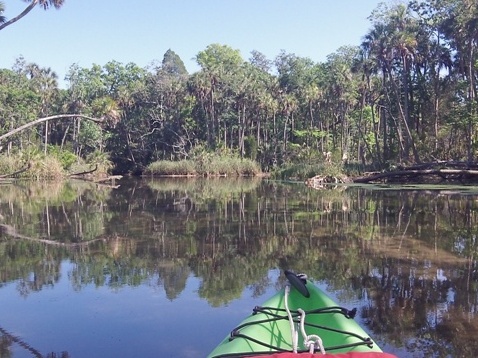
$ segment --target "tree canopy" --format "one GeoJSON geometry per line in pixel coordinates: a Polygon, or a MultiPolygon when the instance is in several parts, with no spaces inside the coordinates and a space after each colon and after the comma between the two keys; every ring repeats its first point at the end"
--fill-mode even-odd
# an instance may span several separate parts
{"type": "MultiPolygon", "coordinates": [[[[477,68],[478,5],[472,0],[429,0],[395,4],[381,4],[370,16],[370,29],[357,46],[342,46],[320,63],[283,51],[271,60],[255,49],[246,61],[239,51],[223,44],[212,44],[196,55],[199,71],[189,74],[179,56],[171,49],[165,53],[162,62],[151,68],[141,68],[133,63],[123,64],[113,60],[105,64],[82,68],[73,63],[67,77],[68,89],[59,90],[53,70],[19,59],[13,68],[0,70],[0,135],[41,117],[74,113],[107,120],[103,123],[85,122],[79,117],[69,121],[42,122],[41,127],[31,128],[8,139],[2,146],[7,153],[26,146],[60,146],[84,157],[96,152],[107,154],[114,163],[118,172],[140,171],[152,161],[186,159],[199,147],[209,151],[228,152],[257,160],[264,170],[286,163],[323,161],[324,151],[333,162],[358,163],[380,169],[395,165],[435,160],[454,160],[475,161],[477,153],[477,68]]],[[[31,1],[29,6],[60,7],[64,1],[31,1]]]]}

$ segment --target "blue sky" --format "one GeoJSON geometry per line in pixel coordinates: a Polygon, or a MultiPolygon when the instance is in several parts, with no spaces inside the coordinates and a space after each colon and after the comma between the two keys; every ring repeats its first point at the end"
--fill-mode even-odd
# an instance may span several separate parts
{"type": "MultiPolygon", "coordinates": [[[[102,65],[113,59],[124,64],[131,62],[145,68],[154,61],[161,61],[165,52],[170,48],[181,57],[190,73],[198,70],[194,57],[212,43],[224,44],[241,51],[242,58],[248,60],[253,49],[261,52],[272,61],[282,50],[320,62],[343,45],[358,45],[370,27],[368,17],[381,1],[376,0],[149,0],[66,0],[61,10],[51,9],[47,11],[37,8],[16,23],[0,31],[0,68],[10,68],[21,54],[27,62],[34,62],[43,67],[51,67],[58,75],[61,83],[71,64],[77,63],[81,67],[89,67],[94,63],[102,65]]],[[[21,12],[27,4],[20,0],[2,0],[6,9],[4,15],[10,18],[21,12]]]]}

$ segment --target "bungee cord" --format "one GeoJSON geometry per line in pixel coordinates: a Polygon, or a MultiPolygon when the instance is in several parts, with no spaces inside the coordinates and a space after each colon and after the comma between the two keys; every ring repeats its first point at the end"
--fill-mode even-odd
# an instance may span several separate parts
{"type": "MultiPolygon", "coordinates": [[[[311,335],[306,341],[314,339],[311,343],[303,345],[308,349],[299,349],[297,344],[295,353],[316,352],[324,352],[365,345],[370,347],[374,344],[370,337],[364,337],[352,332],[321,325],[305,322],[306,315],[339,313],[352,320],[356,314],[356,309],[349,310],[343,307],[337,306],[324,307],[307,311],[301,310],[290,310],[286,299],[285,302],[285,308],[279,308],[263,306],[256,306],[253,310],[253,315],[262,314],[266,316],[266,318],[254,321],[242,323],[231,331],[229,340],[240,338],[244,339],[262,346],[268,350],[253,353],[247,352],[232,353],[214,356],[214,358],[237,357],[246,357],[249,355],[257,356],[271,354],[271,352],[291,352],[291,349],[287,349],[267,343],[243,333],[244,328],[251,326],[283,320],[287,320],[290,322],[292,342],[297,342],[298,342],[297,331],[295,327],[297,325],[302,333],[302,336],[307,338],[305,327],[315,328],[351,336],[357,339],[357,342],[332,346],[324,346],[323,342],[319,343],[316,336],[322,341],[318,335],[311,335]]],[[[290,291],[290,286],[285,286],[285,292],[290,291]]],[[[294,351],[294,343],[292,345],[292,351],[294,351]]]]}

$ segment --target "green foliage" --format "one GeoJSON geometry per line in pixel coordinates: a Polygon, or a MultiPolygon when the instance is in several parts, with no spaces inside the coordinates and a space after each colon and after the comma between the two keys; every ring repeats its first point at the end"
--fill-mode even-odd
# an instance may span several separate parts
{"type": "Polygon", "coordinates": [[[48,151],[47,153],[52,156],[57,158],[60,162],[64,170],[68,171],[74,163],[78,161],[78,157],[73,153],[67,150],[64,150],[57,146],[49,145],[48,147],[48,151]]]}
{"type": "Polygon", "coordinates": [[[215,44],[211,44],[203,51],[199,52],[196,58],[197,62],[204,70],[212,72],[217,71],[224,71],[230,68],[233,68],[241,64],[243,61],[239,50],[235,50],[230,47],[226,45],[215,44]]]}
{"type": "Polygon", "coordinates": [[[178,76],[183,76],[188,74],[188,73],[183,61],[181,59],[175,52],[170,49],[169,48],[163,56],[162,65],[162,70],[171,75],[178,76]]]}
{"type": "Polygon", "coordinates": [[[258,146],[256,138],[253,136],[248,136],[245,140],[244,142],[245,156],[250,159],[254,161],[256,160],[258,153],[258,146]]]}
{"type": "Polygon", "coordinates": [[[32,87],[32,82],[22,73],[18,73],[10,70],[0,69],[0,135],[19,126],[35,119],[40,111],[41,97],[32,87]]]}
{"type": "Polygon", "coordinates": [[[109,154],[98,150],[95,150],[86,157],[86,163],[97,168],[96,173],[99,175],[104,175],[109,174],[112,170],[114,166],[110,159],[109,154]]]}
{"type": "Polygon", "coordinates": [[[103,133],[99,125],[90,121],[82,121],[80,133],[78,139],[78,143],[81,148],[80,154],[87,155],[102,145],[103,141],[103,133]]]}

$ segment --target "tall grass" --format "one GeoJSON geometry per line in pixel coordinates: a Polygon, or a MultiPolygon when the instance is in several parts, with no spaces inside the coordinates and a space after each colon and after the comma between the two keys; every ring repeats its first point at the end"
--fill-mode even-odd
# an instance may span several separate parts
{"type": "MultiPolygon", "coordinates": [[[[7,175],[11,173],[13,173],[21,169],[22,165],[19,161],[17,157],[12,156],[8,156],[4,154],[0,156],[0,175],[7,175]]],[[[22,166],[26,166],[24,162],[22,166]]]]}
{"type": "Polygon", "coordinates": [[[32,161],[29,169],[26,173],[28,178],[33,178],[38,180],[43,179],[54,180],[63,178],[65,175],[65,171],[62,164],[58,158],[49,156],[45,156],[42,160],[38,161],[32,161]]]}
{"type": "Polygon", "coordinates": [[[163,160],[151,163],[147,168],[146,173],[153,175],[171,175],[169,176],[178,175],[191,176],[196,175],[196,171],[195,166],[193,162],[189,160],[181,160],[176,162],[163,160]]]}
{"type": "Polygon", "coordinates": [[[78,157],[74,154],[68,151],[60,150],[51,146],[47,155],[35,148],[28,148],[22,151],[9,154],[0,154],[0,175],[7,176],[12,176],[16,178],[42,180],[55,180],[64,178],[72,174],[89,170],[96,167],[96,171],[90,175],[97,177],[102,177],[108,174],[112,167],[107,154],[100,155],[98,154],[89,156],[86,161],[78,157]]]}
{"type": "Polygon", "coordinates": [[[166,161],[163,160],[151,163],[147,168],[145,174],[155,176],[171,176],[175,175],[180,176],[253,176],[260,173],[259,165],[255,162],[249,159],[244,159],[233,156],[210,155],[206,155],[194,160],[166,161]]]}
{"type": "Polygon", "coordinates": [[[27,158],[23,155],[18,154],[14,155],[4,155],[0,155],[0,175],[10,175],[17,172],[14,177],[19,178],[40,180],[41,179],[57,179],[61,178],[66,174],[61,163],[56,157],[48,156],[42,156],[27,158]]]}

